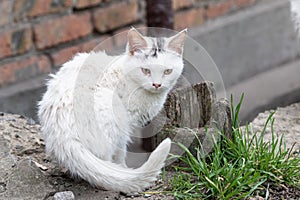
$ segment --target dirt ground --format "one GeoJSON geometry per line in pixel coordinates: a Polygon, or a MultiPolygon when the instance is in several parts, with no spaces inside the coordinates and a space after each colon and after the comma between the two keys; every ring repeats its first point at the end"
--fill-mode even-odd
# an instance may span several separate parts
{"type": "MultiPolygon", "coordinates": [[[[52,162],[46,156],[44,150],[44,143],[39,134],[40,126],[32,120],[22,116],[0,113],[0,199],[55,199],[55,195],[59,192],[72,191],[76,199],[112,199],[116,200],[127,199],[139,200],[144,199],[152,200],[157,199],[174,199],[174,196],[159,194],[156,192],[165,190],[170,186],[160,179],[157,181],[155,186],[147,191],[143,194],[121,194],[117,192],[106,191],[92,187],[84,181],[73,179],[67,172],[62,169],[58,168],[56,163],[52,162]]],[[[285,139],[288,147],[294,146],[294,151],[299,153],[300,141],[300,103],[284,108],[277,109],[275,116],[275,132],[279,134],[285,134],[285,139]]],[[[278,187],[269,182],[269,199],[294,199],[299,200],[300,196],[300,190],[283,185],[278,187]]],[[[270,112],[266,111],[258,116],[253,122],[253,130],[261,130],[264,123],[270,112]]],[[[270,139],[270,129],[268,129],[264,139],[270,139]]],[[[258,194],[258,196],[249,199],[262,199],[263,194],[258,194]]],[[[167,172],[166,177],[169,178],[175,175],[171,172],[167,172]]]]}

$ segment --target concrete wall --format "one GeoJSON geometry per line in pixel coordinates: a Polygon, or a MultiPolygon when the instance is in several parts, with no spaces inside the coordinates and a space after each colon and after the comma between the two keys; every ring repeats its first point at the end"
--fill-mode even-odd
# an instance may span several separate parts
{"type": "MultiPolygon", "coordinates": [[[[256,4],[253,7],[212,20],[209,20],[201,26],[189,29],[189,35],[202,45],[207,51],[218,67],[223,79],[228,98],[232,93],[237,101],[242,92],[245,92],[245,97],[243,109],[241,115],[242,119],[251,119],[260,111],[280,105],[285,105],[296,101],[300,101],[300,83],[296,75],[299,70],[298,62],[293,62],[300,54],[300,46],[293,28],[290,18],[289,5],[288,1],[276,0],[267,0],[256,4]]],[[[27,80],[2,89],[0,93],[0,111],[10,112],[23,114],[34,117],[35,115],[35,106],[45,88],[43,86],[45,75],[41,77],[27,80]]],[[[177,16],[183,13],[192,13],[182,4],[182,9],[177,16]]],[[[186,74],[191,74],[192,71],[187,67],[186,74]]]]}
{"type": "Polygon", "coordinates": [[[191,30],[190,35],[200,43],[208,52],[218,67],[222,76],[228,99],[232,93],[236,103],[241,94],[245,92],[245,97],[241,113],[241,118],[245,120],[250,120],[255,117],[257,113],[269,108],[275,108],[278,106],[283,106],[300,100],[300,62],[296,61],[300,54],[300,43],[290,18],[289,2],[280,0],[271,0],[262,2],[253,7],[246,10],[230,16],[224,17],[200,27],[191,30]]]}
{"type": "Polygon", "coordinates": [[[224,17],[200,27],[191,30],[190,35],[206,49],[220,70],[226,87],[227,88],[253,76],[260,73],[277,67],[281,64],[294,59],[300,54],[300,45],[290,18],[289,2],[280,0],[270,0],[259,4],[242,12],[230,16],[224,17]]]}

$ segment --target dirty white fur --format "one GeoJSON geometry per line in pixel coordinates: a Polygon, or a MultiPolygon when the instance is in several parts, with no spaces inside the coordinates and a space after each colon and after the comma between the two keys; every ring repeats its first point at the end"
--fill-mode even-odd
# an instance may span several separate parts
{"type": "Polygon", "coordinates": [[[300,35],[300,31],[299,33],[300,27],[300,0],[290,0],[291,16],[295,26],[295,28],[299,35],[300,35]]]}
{"type": "Polygon", "coordinates": [[[155,38],[147,38],[140,35],[134,28],[128,32],[129,44],[126,52],[119,56],[109,56],[104,52],[79,53],[70,61],[64,64],[60,70],[49,80],[47,90],[39,104],[39,115],[43,136],[45,140],[47,153],[53,156],[74,175],[81,177],[93,185],[111,190],[126,192],[141,191],[149,186],[157,177],[170,150],[171,142],[168,138],[163,141],[150,156],[147,162],[137,169],[127,168],[125,162],[127,145],[130,141],[130,136],[134,128],[142,126],[154,117],[162,109],[168,93],[175,84],[183,69],[182,50],[186,32],[185,30],[170,38],[165,38],[159,41],[155,38]],[[158,88],[154,87],[153,83],[162,85],[158,88]],[[149,70],[150,74],[144,73],[149,70]]]}

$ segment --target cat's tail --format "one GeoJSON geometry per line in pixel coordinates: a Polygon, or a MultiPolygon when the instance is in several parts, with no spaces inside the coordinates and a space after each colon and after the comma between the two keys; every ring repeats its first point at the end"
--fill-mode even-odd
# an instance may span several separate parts
{"type": "Polygon", "coordinates": [[[150,186],[156,179],[159,174],[160,173],[171,147],[171,140],[167,138],[153,151],[147,161],[139,168],[135,169],[123,167],[120,165],[107,161],[101,160],[93,154],[78,141],[70,141],[62,147],[64,152],[63,154],[57,152],[56,156],[70,171],[72,174],[77,175],[95,186],[102,187],[109,190],[120,191],[125,193],[141,191],[150,186]]]}

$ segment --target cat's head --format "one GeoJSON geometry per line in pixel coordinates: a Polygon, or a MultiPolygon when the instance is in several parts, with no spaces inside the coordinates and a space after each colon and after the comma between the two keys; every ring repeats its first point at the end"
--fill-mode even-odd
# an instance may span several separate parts
{"type": "Polygon", "coordinates": [[[159,38],[149,37],[142,36],[136,29],[132,28],[128,33],[128,42],[126,54],[128,55],[125,63],[124,63],[127,73],[127,77],[131,79],[139,86],[148,91],[154,93],[160,93],[165,91],[169,91],[175,84],[177,80],[181,74],[183,69],[183,47],[186,36],[186,29],[171,37],[166,38],[164,37],[159,38]]]}

